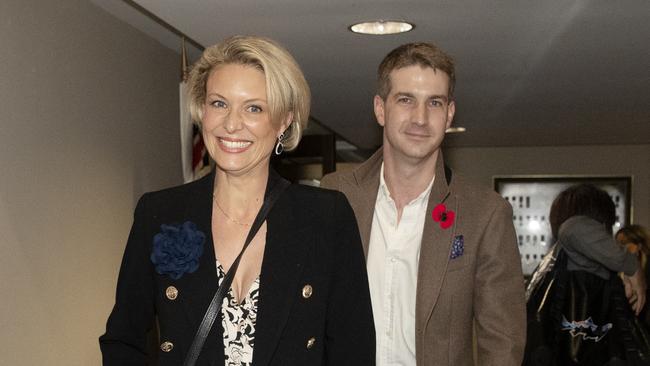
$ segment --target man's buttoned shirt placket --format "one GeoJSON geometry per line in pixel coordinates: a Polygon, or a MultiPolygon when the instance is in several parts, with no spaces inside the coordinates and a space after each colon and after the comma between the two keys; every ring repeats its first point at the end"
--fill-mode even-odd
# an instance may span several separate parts
{"type": "Polygon", "coordinates": [[[404,207],[400,221],[398,222],[398,212],[384,179],[384,168],[382,163],[380,174],[380,183],[376,201],[369,244],[367,265],[377,341],[377,366],[408,365],[415,365],[415,308],[418,264],[424,224],[427,217],[426,210],[430,191],[433,184],[433,179],[425,190],[416,198],[404,207]]]}

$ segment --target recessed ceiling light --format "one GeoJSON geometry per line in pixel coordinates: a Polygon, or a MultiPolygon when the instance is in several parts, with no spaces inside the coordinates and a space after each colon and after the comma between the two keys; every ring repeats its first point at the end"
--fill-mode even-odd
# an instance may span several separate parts
{"type": "Polygon", "coordinates": [[[402,21],[380,20],[374,21],[362,22],[351,25],[349,28],[352,32],[364,34],[379,35],[393,34],[402,33],[410,31],[414,28],[414,25],[410,23],[402,21]]]}
{"type": "Polygon", "coordinates": [[[446,133],[461,133],[466,131],[466,128],[462,127],[451,127],[445,130],[446,133]]]}

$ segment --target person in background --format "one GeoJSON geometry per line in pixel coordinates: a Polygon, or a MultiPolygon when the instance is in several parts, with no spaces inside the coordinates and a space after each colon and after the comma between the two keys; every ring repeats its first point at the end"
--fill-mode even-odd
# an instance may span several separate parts
{"type": "Polygon", "coordinates": [[[181,186],[146,194],[139,200],[119,274],[116,301],[100,341],[104,365],[145,365],[147,357],[146,333],[157,325],[160,335],[158,365],[183,365],[196,333],[213,296],[231,268],[239,265],[195,365],[249,366],[254,365],[296,366],[313,365],[348,366],[375,365],[375,337],[368,283],[360,237],[352,209],[341,193],[288,183],[269,167],[271,153],[295,148],[307,123],[310,106],[309,88],[301,70],[291,55],[275,42],[265,38],[236,36],[208,48],[192,69],[189,80],[190,108],[194,120],[199,122],[206,148],[217,165],[213,173],[197,181],[181,186]],[[264,203],[279,185],[286,186],[257,232],[251,230],[264,203]],[[246,251],[241,252],[248,234],[255,234],[246,251]],[[240,263],[235,260],[243,252],[240,263]]]}
{"type": "MultiPolygon", "coordinates": [[[[650,269],[648,265],[648,256],[650,253],[647,230],[642,225],[628,225],[618,230],[615,237],[618,243],[631,253],[637,255],[646,278],[646,282],[650,275],[650,269]]],[[[639,318],[644,320],[646,324],[650,324],[650,315],[647,310],[648,308],[648,302],[639,314],[639,318]]],[[[631,283],[626,279],[624,279],[626,290],[631,296],[631,283]]],[[[650,294],[650,293],[646,292],[646,300],[650,294]]]]}
{"type": "Polygon", "coordinates": [[[558,242],[566,252],[568,257],[567,269],[592,273],[604,279],[609,279],[611,272],[623,272],[632,283],[632,294],[630,298],[630,302],[635,313],[639,313],[645,303],[645,279],[636,256],[621,249],[614,240],[612,229],[616,219],[614,203],[606,192],[590,184],[581,184],[569,188],[559,194],[553,202],[549,216],[553,237],[557,238],[558,242]]]}
{"type": "Polygon", "coordinates": [[[650,253],[650,249],[648,241],[648,234],[646,229],[640,225],[627,225],[617,231],[615,238],[619,244],[626,248],[626,250],[633,254],[637,254],[640,259],[642,267],[646,268],[647,262],[647,257],[650,253]]]}
{"type": "Polygon", "coordinates": [[[446,129],[450,127],[456,110],[454,97],[455,69],[453,60],[441,49],[429,43],[409,43],[396,48],[385,57],[378,69],[378,89],[373,101],[376,120],[383,129],[383,147],[354,171],[336,173],[323,177],[321,187],[339,190],[349,199],[358,221],[366,254],[377,340],[377,365],[481,365],[520,366],[523,355],[525,338],[525,314],[524,283],[510,205],[490,188],[471,184],[456,171],[446,167],[441,149],[446,129]],[[476,339],[476,360],[472,351],[476,339]]]}
{"type": "MultiPolygon", "coordinates": [[[[534,294],[528,301],[529,328],[524,365],[649,365],[650,347],[647,343],[647,330],[639,328],[634,315],[640,312],[646,302],[646,287],[645,278],[636,256],[626,251],[614,241],[612,230],[616,218],[614,202],[606,192],[590,184],[579,184],[562,191],[553,201],[549,216],[553,237],[557,240],[554,249],[549,255],[555,262],[554,267],[547,275],[546,281],[535,282],[538,274],[534,273],[531,285],[544,283],[543,287],[528,292],[534,294]],[[630,283],[630,293],[627,300],[618,272],[622,272],[630,283]]],[[[547,257],[536,271],[543,271],[547,257]]]]}

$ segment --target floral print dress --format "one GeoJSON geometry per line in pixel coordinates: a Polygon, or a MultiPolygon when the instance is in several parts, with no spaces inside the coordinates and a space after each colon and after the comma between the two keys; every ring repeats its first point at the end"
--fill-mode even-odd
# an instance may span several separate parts
{"type": "MultiPolygon", "coordinates": [[[[257,307],[259,295],[259,288],[260,280],[258,276],[253,283],[250,288],[247,295],[241,301],[241,303],[237,303],[231,289],[226,294],[223,300],[221,311],[222,317],[223,337],[225,361],[225,366],[248,366],[252,365],[253,352],[255,335],[255,327],[257,315],[257,307]]],[[[216,262],[219,286],[225,277],[225,271],[218,261],[216,262]]]]}

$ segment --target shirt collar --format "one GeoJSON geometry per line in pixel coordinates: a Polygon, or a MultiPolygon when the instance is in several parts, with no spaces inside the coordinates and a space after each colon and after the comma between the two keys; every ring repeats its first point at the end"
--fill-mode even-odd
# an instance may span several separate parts
{"type": "MultiPolygon", "coordinates": [[[[380,173],[379,196],[383,199],[393,201],[391,196],[384,177],[384,162],[381,163],[380,173]]],[[[435,180],[435,174],[434,176],[424,191],[420,193],[418,197],[411,201],[408,205],[423,201],[428,201],[429,195],[431,191],[433,184],[435,180]]]]}

